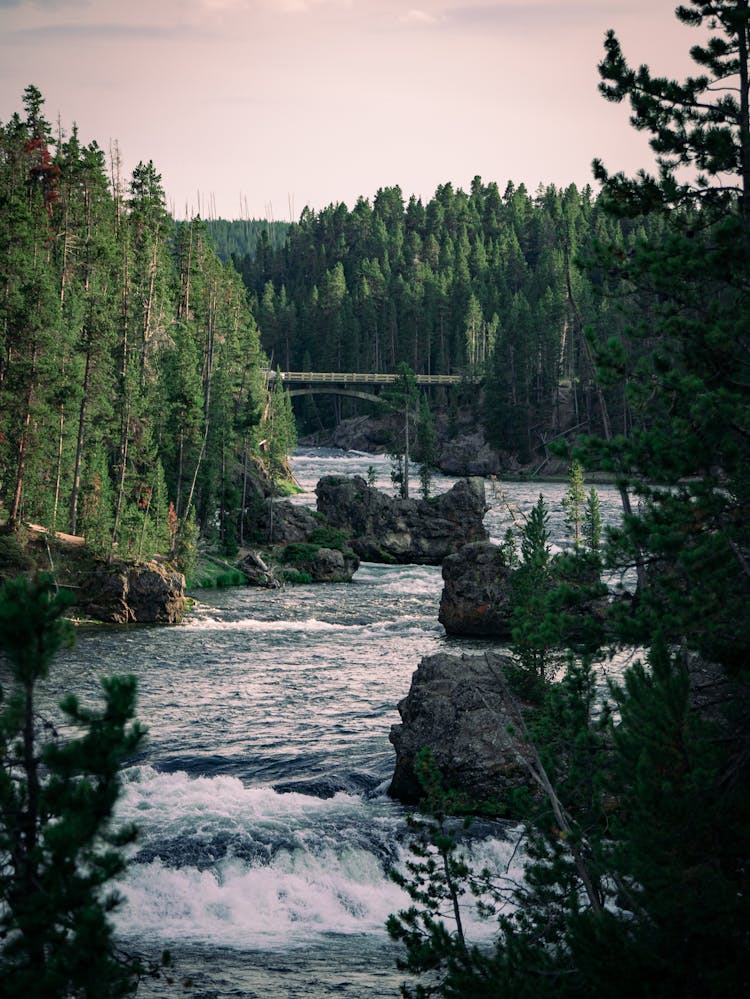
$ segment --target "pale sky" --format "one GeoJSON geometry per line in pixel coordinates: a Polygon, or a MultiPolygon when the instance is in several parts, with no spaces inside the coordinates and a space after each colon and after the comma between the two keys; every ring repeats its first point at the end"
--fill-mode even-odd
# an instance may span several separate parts
{"type": "Polygon", "coordinates": [[[605,30],[615,28],[630,64],[648,63],[656,72],[683,76],[693,68],[687,52],[699,37],[673,17],[675,0],[209,0],[0,0],[0,122],[21,110],[22,90],[31,82],[43,91],[47,118],[68,130],[76,120],[83,141],[96,139],[105,150],[116,139],[126,174],[141,160],[152,159],[163,180],[169,205],[179,218],[201,209],[204,216],[296,219],[305,205],[317,210],[340,200],[352,208],[359,194],[372,199],[378,188],[395,184],[427,201],[442,182],[468,189],[475,174],[504,188],[509,179],[535,190],[538,184],[592,183],[590,160],[599,155],[610,169],[630,172],[649,164],[647,141],[628,125],[626,107],[609,104],[596,91],[605,30]]]}

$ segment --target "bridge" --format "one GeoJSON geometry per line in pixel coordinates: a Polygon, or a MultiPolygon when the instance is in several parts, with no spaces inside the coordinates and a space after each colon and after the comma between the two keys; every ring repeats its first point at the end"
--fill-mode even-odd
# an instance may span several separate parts
{"type": "MultiPolygon", "coordinates": [[[[295,371],[279,372],[268,370],[267,375],[269,383],[275,382],[276,378],[280,377],[285,386],[302,386],[288,389],[290,397],[323,393],[333,393],[380,403],[384,401],[374,393],[364,391],[357,386],[383,386],[395,384],[401,377],[397,374],[348,372],[301,372],[295,371]]],[[[443,386],[456,385],[468,381],[466,377],[459,375],[430,375],[418,374],[414,376],[416,384],[426,386],[443,386]]]]}

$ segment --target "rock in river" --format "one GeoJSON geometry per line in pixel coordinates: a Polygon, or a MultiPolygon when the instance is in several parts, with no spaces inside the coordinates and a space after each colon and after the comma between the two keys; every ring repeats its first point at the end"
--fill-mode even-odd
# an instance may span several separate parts
{"type": "Polygon", "coordinates": [[[488,538],[482,521],[487,508],[483,479],[473,478],[460,480],[447,492],[427,500],[394,498],[369,486],[362,477],[327,476],[320,480],[316,488],[318,511],[324,515],[330,524],[351,536],[350,547],[364,561],[406,564],[440,564],[445,556],[458,550],[463,544],[488,538]]]}
{"type": "Polygon", "coordinates": [[[449,635],[492,637],[504,640],[511,639],[511,606],[510,595],[512,570],[506,565],[501,548],[489,542],[476,542],[465,546],[444,560],[442,570],[444,584],[439,611],[439,620],[449,635]]]}
{"type": "Polygon", "coordinates": [[[86,581],[76,599],[76,606],[91,618],[111,623],[179,623],[186,609],[185,580],[183,575],[156,561],[146,563],[122,562],[97,566],[86,581]]]}
{"type": "Polygon", "coordinates": [[[518,722],[518,703],[508,692],[503,671],[510,663],[509,657],[498,653],[454,656],[441,653],[423,658],[413,677],[409,694],[397,705],[402,722],[391,727],[390,740],[396,751],[396,766],[388,794],[407,804],[417,804],[423,792],[414,768],[420,751],[429,750],[446,787],[458,789],[475,803],[497,803],[513,789],[529,783],[528,769],[524,762],[524,743],[510,731],[518,722]]]}

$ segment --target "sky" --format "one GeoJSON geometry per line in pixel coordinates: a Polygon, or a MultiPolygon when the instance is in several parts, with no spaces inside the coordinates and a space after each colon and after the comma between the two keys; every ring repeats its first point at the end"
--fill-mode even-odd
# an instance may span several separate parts
{"type": "Polygon", "coordinates": [[[468,189],[474,176],[504,185],[592,184],[591,160],[599,156],[610,170],[631,173],[651,162],[646,137],[629,127],[627,106],[608,103],[597,92],[605,31],[614,27],[630,64],[648,63],[655,72],[682,77],[691,70],[688,48],[699,39],[673,16],[674,0],[265,0],[0,0],[0,122],[22,109],[22,91],[31,82],[42,90],[47,118],[68,132],[75,121],[84,142],[94,139],[107,151],[116,143],[126,177],[139,161],[154,160],[174,216],[293,220],[307,206],[316,211],[339,201],[352,208],[360,195],[371,200],[379,188],[396,185],[428,202],[441,183],[468,189]]]}

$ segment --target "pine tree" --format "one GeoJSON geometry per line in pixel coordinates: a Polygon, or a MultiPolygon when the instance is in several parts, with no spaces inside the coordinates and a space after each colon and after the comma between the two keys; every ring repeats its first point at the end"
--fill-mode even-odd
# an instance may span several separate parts
{"type": "Polygon", "coordinates": [[[599,499],[596,489],[592,486],[587,495],[583,514],[582,529],[582,537],[587,550],[594,555],[599,555],[602,537],[602,520],[599,499]]]}
{"type": "Polygon", "coordinates": [[[116,954],[109,915],[120,902],[110,883],[124,870],[123,847],[133,839],[134,829],[114,826],[111,818],[120,790],[119,766],[138,746],[144,733],[133,719],[136,683],[132,677],[114,677],[103,681],[104,707],[100,710],[85,708],[71,694],[60,704],[67,721],[82,733],[63,741],[52,728],[42,729],[35,707],[35,695],[60,648],[70,640],[70,627],[62,618],[68,600],[57,593],[50,577],[30,581],[22,578],[7,583],[0,593],[0,647],[7,657],[11,678],[8,690],[0,692],[0,914],[0,969],[5,997],[57,999],[62,996],[127,996],[134,992],[143,967],[116,954]]]}
{"type": "Polygon", "coordinates": [[[421,394],[419,401],[419,409],[417,423],[415,457],[420,464],[420,488],[423,499],[427,499],[430,494],[432,475],[438,456],[438,441],[428,400],[426,394],[421,394]]]}
{"type": "Polygon", "coordinates": [[[398,425],[391,437],[388,451],[392,462],[392,480],[402,498],[409,498],[410,463],[415,432],[415,417],[414,410],[418,395],[417,385],[413,371],[404,361],[398,365],[398,373],[396,383],[384,393],[383,397],[397,414],[398,425]]]}
{"type": "Polygon", "coordinates": [[[521,533],[521,562],[512,579],[511,600],[511,624],[513,649],[522,671],[528,678],[528,689],[540,690],[548,679],[555,666],[555,656],[550,646],[550,636],[547,629],[547,614],[548,598],[552,583],[552,561],[550,545],[549,514],[543,497],[540,493],[537,504],[531,510],[521,533]]]}
{"type": "Polygon", "coordinates": [[[572,538],[576,549],[580,547],[583,535],[584,507],[586,500],[586,495],[584,486],[582,465],[575,459],[571,464],[569,475],[569,482],[568,489],[562,501],[565,514],[565,523],[567,531],[572,538]]]}

